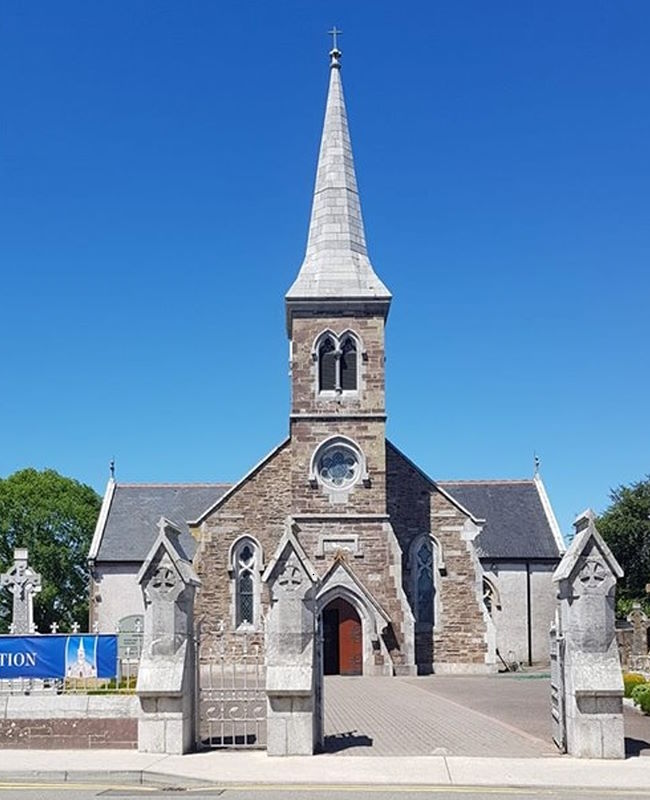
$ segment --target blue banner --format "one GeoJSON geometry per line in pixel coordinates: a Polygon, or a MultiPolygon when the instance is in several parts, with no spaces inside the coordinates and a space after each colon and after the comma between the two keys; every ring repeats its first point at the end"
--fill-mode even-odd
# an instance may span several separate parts
{"type": "Polygon", "coordinates": [[[117,676],[117,635],[74,634],[69,635],[13,636],[0,636],[0,679],[31,678],[39,679],[54,678],[112,678],[117,676]]]}

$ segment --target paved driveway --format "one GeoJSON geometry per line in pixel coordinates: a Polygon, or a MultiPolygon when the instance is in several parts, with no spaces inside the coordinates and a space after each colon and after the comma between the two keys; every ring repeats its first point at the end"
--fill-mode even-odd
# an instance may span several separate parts
{"type": "MultiPolygon", "coordinates": [[[[325,678],[325,750],[346,755],[440,755],[527,757],[559,757],[551,738],[548,679],[521,674],[485,676],[431,676],[411,678],[355,677],[329,676],[325,678]]],[[[626,710],[625,720],[628,755],[650,755],[650,717],[645,717],[632,710],[626,710]]]]}

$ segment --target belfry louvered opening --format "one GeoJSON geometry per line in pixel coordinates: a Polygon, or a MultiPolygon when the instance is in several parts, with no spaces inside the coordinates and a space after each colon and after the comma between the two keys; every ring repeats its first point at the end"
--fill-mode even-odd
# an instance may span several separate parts
{"type": "Polygon", "coordinates": [[[358,390],[358,342],[352,334],[346,333],[340,337],[328,332],[322,336],[315,351],[318,364],[318,392],[353,392],[358,390]]]}

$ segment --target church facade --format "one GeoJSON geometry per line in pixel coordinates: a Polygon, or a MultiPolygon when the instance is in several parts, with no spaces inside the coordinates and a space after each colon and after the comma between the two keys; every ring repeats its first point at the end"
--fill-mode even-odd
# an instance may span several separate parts
{"type": "Polygon", "coordinates": [[[183,543],[202,582],[196,609],[203,637],[227,637],[235,651],[246,634],[263,640],[263,624],[269,601],[260,578],[285,531],[290,527],[320,575],[317,606],[325,674],[401,674],[491,671],[504,661],[538,663],[548,660],[547,635],[554,608],[550,576],[565,546],[541,480],[434,482],[386,438],[384,333],[392,297],[368,258],[341,81],[340,51],[331,51],[330,79],[306,251],[302,265],[285,298],[291,365],[291,400],[288,437],[235,485],[169,486],[123,485],[110,481],[89,556],[91,571],[91,622],[98,630],[114,630],[120,618],[143,610],[134,577],[155,535],[157,518],[166,516],[183,531],[183,543]]]}

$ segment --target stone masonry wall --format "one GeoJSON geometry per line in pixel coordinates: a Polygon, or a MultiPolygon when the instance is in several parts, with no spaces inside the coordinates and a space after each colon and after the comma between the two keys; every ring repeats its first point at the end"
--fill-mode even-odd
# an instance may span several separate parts
{"type": "MultiPolygon", "coordinates": [[[[372,521],[351,517],[347,519],[327,520],[300,520],[298,536],[310,559],[321,576],[331,567],[335,554],[327,551],[323,554],[323,543],[341,537],[358,536],[358,552],[344,552],[344,557],[352,572],[385,611],[391,620],[391,626],[384,636],[384,642],[394,665],[406,664],[404,618],[401,594],[395,579],[396,569],[388,538],[388,521],[372,521]]],[[[384,664],[383,657],[378,651],[375,655],[375,664],[384,664]]]]}
{"type": "Polygon", "coordinates": [[[331,316],[299,316],[294,314],[292,332],[292,413],[303,413],[324,412],[343,415],[349,412],[385,413],[384,369],[384,321],[382,316],[376,314],[365,316],[359,314],[331,316]],[[317,363],[313,360],[312,351],[316,338],[327,329],[338,335],[348,330],[355,333],[361,339],[362,349],[358,356],[359,378],[359,391],[357,395],[345,395],[335,398],[316,397],[317,363]]]}
{"type": "MultiPolygon", "coordinates": [[[[285,521],[290,512],[290,444],[286,441],[274,455],[228,497],[226,501],[196,528],[190,530],[199,543],[194,560],[194,567],[202,583],[195,605],[195,619],[200,620],[202,633],[208,640],[213,638],[218,631],[219,622],[223,621],[226,631],[231,631],[233,620],[233,601],[228,559],[230,547],[235,540],[244,535],[250,535],[258,541],[262,549],[264,562],[262,570],[273,555],[284,530],[285,521]]],[[[239,643],[237,637],[233,637],[233,644],[239,643]]]]}
{"type": "Polygon", "coordinates": [[[292,453],[291,472],[293,513],[348,514],[386,514],[385,487],[385,426],[383,421],[346,419],[337,420],[334,426],[329,420],[309,419],[292,420],[291,427],[292,453]],[[328,494],[320,485],[312,486],[309,480],[309,470],[311,459],[318,446],[333,435],[345,436],[356,442],[366,456],[369,481],[368,487],[359,481],[352,489],[346,503],[332,503],[328,494]]]}
{"type": "Polygon", "coordinates": [[[0,698],[0,749],[26,748],[33,749],[83,749],[110,748],[133,749],[137,747],[137,733],[139,706],[138,698],[133,695],[60,695],[34,694],[30,695],[6,695],[0,698]]]}
{"type": "Polygon", "coordinates": [[[441,545],[445,571],[435,575],[438,604],[438,618],[434,629],[428,636],[416,633],[416,652],[418,663],[423,666],[433,661],[434,672],[437,664],[484,664],[487,650],[486,627],[481,594],[481,569],[472,543],[462,540],[461,533],[467,517],[437,489],[435,485],[406,460],[399,451],[387,442],[386,465],[387,504],[392,524],[402,549],[404,587],[412,603],[411,578],[407,563],[410,547],[416,537],[424,533],[433,534],[441,545]]]}

